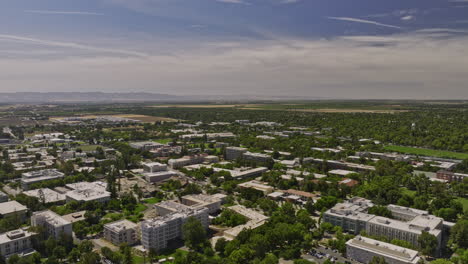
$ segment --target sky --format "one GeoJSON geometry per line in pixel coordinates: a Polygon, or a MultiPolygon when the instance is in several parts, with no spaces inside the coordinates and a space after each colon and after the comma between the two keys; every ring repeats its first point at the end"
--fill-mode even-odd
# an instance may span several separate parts
{"type": "Polygon", "coordinates": [[[177,95],[224,95],[228,100],[230,95],[263,95],[355,99],[468,99],[468,0],[78,0],[16,0],[0,2],[0,92],[147,92],[177,95]]]}

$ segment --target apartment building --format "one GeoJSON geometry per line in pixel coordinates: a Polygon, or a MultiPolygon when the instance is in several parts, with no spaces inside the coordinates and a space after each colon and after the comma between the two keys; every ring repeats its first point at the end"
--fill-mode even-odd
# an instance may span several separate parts
{"type": "Polygon", "coordinates": [[[369,263],[373,257],[383,257],[386,263],[391,264],[417,264],[420,260],[420,258],[417,251],[405,248],[388,243],[360,236],[358,236],[346,242],[346,254],[348,258],[356,260],[362,263],[369,263]]]}
{"type": "Polygon", "coordinates": [[[351,233],[358,234],[363,230],[369,235],[376,236],[384,236],[391,240],[394,239],[404,240],[411,243],[415,246],[418,246],[418,239],[423,231],[433,235],[437,238],[439,247],[441,246],[444,234],[444,230],[450,227],[452,223],[446,222],[441,218],[431,215],[426,211],[420,210],[394,205],[386,206],[392,213],[393,218],[382,217],[370,214],[366,211],[373,206],[371,201],[359,197],[355,197],[345,202],[337,204],[332,208],[325,212],[324,217],[324,221],[331,223],[334,225],[341,226],[343,230],[351,233]]]}
{"type": "Polygon", "coordinates": [[[31,185],[37,183],[52,180],[60,179],[64,177],[65,175],[61,172],[55,169],[46,169],[44,170],[27,172],[23,173],[22,174],[21,182],[23,190],[28,190],[31,185]]]}
{"type": "Polygon", "coordinates": [[[149,220],[147,220],[141,223],[141,242],[144,248],[148,250],[150,249],[159,250],[166,248],[170,240],[183,238],[183,226],[190,217],[194,217],[200,221],[206,229],[208,226],[208,208],[199,208],[195,209],[186,206],[182,209],[180,211],[168,213],[162,216],[149,220]]]}
{"type": "Polygon", "coordinates": [[[45,230],[47,232],[48,236],[57,239],[63,234],[68,236],[72,236],[72,223],[50,210],[45,210],[47,211],[35,212],[31,217],[31,226],[42,226],[45,230]]]}
{"type": "Polygon", "coordinates": [[[218,212],[220,210],[223,198],[222,199],[223,194],[217,196],[215,195],[198,194],[194,194],[192,195],[188,195],[181,197],[181,202],[182,204],[196,208],[199,208],[204,207],[208,209],[208,213],[211,214],[218,212]]]}
{"type": "Polygon", "coordinates": [[[266,195],[274,191],[274,189],[273,187],[268,185],[267,183],[258,181],[257,180],[254,180],[250,181],[238,184],[238,187],[243,188],[248,188],[257,190],[262,192],[266,195]]]}
{"type": "Polygon", "coordinates": [[[129,244],[127,245],[132,245],[136,244],[139,240],[139,225],[128,220],[124,219],[125,220],[120,220],[115,222],[109,223],[104,225],[104,238],[114,244],[118,246],[124,243],[129,244]]]}
{"type": "Polygon", "coordinates": [[[4,258],[8,258],[16,253],[20,256],[24,256],[29,255],[35,252],[32,247],[31,238],[34,234],[28,231],[21,229],[10,231],[6,233],[0,234],[0,255],[4,257],[4,258]]]}
{"type": "Polygon", "coordinates": [[[235,147],[226,147],[225,152],[225,156],[226,160],[235,160],[243,157],[242,156],[242,155],[247,152],[247,148],[235,147]]]}

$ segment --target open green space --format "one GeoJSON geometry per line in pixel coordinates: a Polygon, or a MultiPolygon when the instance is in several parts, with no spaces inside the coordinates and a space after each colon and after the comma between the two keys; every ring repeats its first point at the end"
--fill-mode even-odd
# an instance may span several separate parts
{"type": "Polygon", "coordinates": [[[94,151],[98,148],[96,147],[100,147],[100,145],[82,145],[78,147],[81,148],[82,151],[94,151]]]}
{"type": "Polygon", "coordinates": [[[171,138],[168,138],[164,139],[156,139],[152,141],[163,144],[166,144],[173,141],[172,140],[171,138]]]}
{"type": "Polygon", "coordinates": [[[152,197],[153,198],[149,198],[147,199],[142,201],[148,204],[155,204],[161,201],[161,199],[160,198],[152,197]]]}
{"type": "Polygon", "coordinates": [[[398,152],[408,154],[420,155],[425,156],[430,156],[442,158],[467,159],[468,159],[468,153],[462,153],[449,151],[439,150],[420,148],[413,147],[399,146],[393,145],[389,145],[384,147],[385,150],[398,152]]]}

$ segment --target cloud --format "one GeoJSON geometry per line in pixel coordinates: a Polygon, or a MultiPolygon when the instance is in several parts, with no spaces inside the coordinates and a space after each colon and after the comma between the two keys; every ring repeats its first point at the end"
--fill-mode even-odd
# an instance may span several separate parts
{"type": "Polygon", "coordinates": [[[215,0],[215,1],[224,3],[235,4],[247,4],[242,0],[215,0]]]}
{"type": "Polygon", "coordinates": [[[397,26],[393,25],[385,24],[374,21],[361,19],[349,17],[326,17],[329,19],[344,21],[354,22],[359,23],[370,24],[383,27],[399,29],[402,29],[402,27],[397,26]]]}
{"type": "Polygon", "coordinates": [[[414,19],[414,16],[410,15],[406,15],[408,16],[404,16],[400,18],[400,19],[404,21],[408,21],[414,19]]]}
{"type": "Polygon", "coordinates": [[[43,10],[25,10],[26,13],[42,14],[59,15],[80,15],[97,16],[101,16],[105,14],[101,13],[92,12],[76,11],[61,11],[43,10]]]}
{"type": "Polygon", "coordinates": [[[177,46],[187,42],[183,38],[164,51],[176,53],[177,57],[151,54],[147,57],[129,56],[113,56],[106,51],[91,57],[67,56],[56,58],[31,59],[28,55],[12,58],[0,56],[0,77],[2,84],[0,91],[31,91],[31,86],[36,91],[147,91],[184,95],[197,94],[226,94],[230,93],[308,96],[323,96],[339,98],[373,98],[468,99],[468,93],[466,89],[468,62],[461,54],[468,54],[468,36],[456,35],[452,38],[433,38],[431,30],[394,34],[390,36],[346,36],[327,39],[299,39],[287,37],[287,41],[246,39],[232,40],[228,42],[193,42],[190,47],[177,46]]]}
{"type": "Polygon", "coordinates": [[[49,40],[27,37],[14,35],[0,34],[0,41],[2,40],[18,42],[28,44],[32,44],[45,46],[67,48],[85,50],[101,53],[109,53],[122,55],[129,56],[144,57],[148,56],[147,54],[140,52],[121,49],[106,48],[87,45],[71,42],[65,42],[49,40]]]}

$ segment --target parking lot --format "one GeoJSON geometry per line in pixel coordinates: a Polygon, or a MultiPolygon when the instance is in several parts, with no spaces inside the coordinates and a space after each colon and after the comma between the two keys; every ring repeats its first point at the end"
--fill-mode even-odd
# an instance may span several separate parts
{"type": "Polygon", "coordinates": [[[311,252],[306,253],[308,254],[303,254],[301,258],[318,263],[323,263],[328,259],[329,259],[333,262],[360,264],[360,262],[350,260],[341,255],[338,251],[323,247],[324,246],[319,246],[319,247],[312,249],[311,252]]]}

